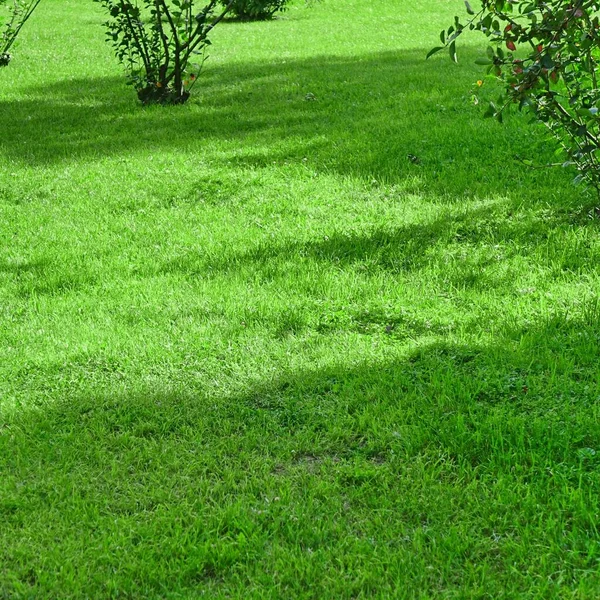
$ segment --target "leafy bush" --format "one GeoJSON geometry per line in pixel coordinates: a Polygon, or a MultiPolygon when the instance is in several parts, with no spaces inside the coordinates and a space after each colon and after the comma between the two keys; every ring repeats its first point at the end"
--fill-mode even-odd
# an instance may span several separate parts
{"type": "Polygon", "coordinates": [[[107,10],[111,18],[105,24],[107,28],[107,38],[113,45],[117,58],[126,67],[129,83],[133,85],[141,102],[145,104],[182,104],[188,100],[204,61],[204,52],[209,43],[208,34],[225,17],[234,0],[221,4],[221,0],[211,0],[201,9],[196,8],[199,3],[194,0],[96,0],[107,10]]]}
{"type": "Polygon", "coordinates": [[[568,157],[563,166],[574,165],[578,171],[577,180],[587,180],[600,195],[600,91],[598,86],[600,51],[600,2],[596,0],[481,0],[481,9],[477,12],[465,1],[469,18],[465,25],[457,16],[453,25],[440,34],[442,45],[432,49],[429,55],[448,47],[452,58],[456,61],[456,39],[467,29],[481,31],[490,41],[486,57],[478,60],[479,64],[487,65],[488,71],[502,83],[503,93],[498,102],[489,103],[486,115],[500,119],[510,105],[531,113],[536,121],[544,123],[568,157]]]}
{"type": "Polygon", "coordinates": [[[0,10],[3,12],[0,15],[0,22],[4,22],[0,36],[0,67],[7,66],[11,59],[10,50],[24,24],[26,23],[41,0],[14,0],[10,1],[8,6],[2,6],[7,4],[7,0],[0,0],[0,10]]]}
{"type": "MultiPolygon", "coordinates": [[[[286,6],[290,0],[234,0],[231,8],[232,14],[241,19],[250,20],[264,20],[272,18],[276,12],[285,10],[286,6]]],[[[221,0],[224,5],[228,0],[221,0]]]]}

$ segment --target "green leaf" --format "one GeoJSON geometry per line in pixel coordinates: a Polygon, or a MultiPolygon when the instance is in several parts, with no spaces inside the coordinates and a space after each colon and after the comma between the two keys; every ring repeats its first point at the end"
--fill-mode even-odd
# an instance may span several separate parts
{"type": "Polygon", "coordinates": [[[444,49],[444,46],[440,46],[432,48],[428,53],[427,52],[426,59],[428,59],[435,54],[444,49]]]}
{"type": "Polygon", "coordinates": [[[554,66],[554,62],[550,55],[549,54],[545,54],[542,58],[541,62],[542,66],[548,69],[552,69],[554,66]]]}
{"type": "Polygon", "coordinates": [[[470,15],[474,15],[475,13],[470,4],[468,1],[469,0],[464,0],[465,6],[468,14],[470,15]]]}
{"type": "Polygon", "coordinates": [[[456,43],[453,41],[449,46],[449,53],[452,60],[456,63],[458,62],[458,59],[456,51],[456,43]]]}
{"type": "Polygon", "coordinates": [[[478,58],[475,60],[475,64],[480,65],[489,65],[493,64],[493,61],[487,58],[486,58],[480,57],[482,58],[478,58]]]}

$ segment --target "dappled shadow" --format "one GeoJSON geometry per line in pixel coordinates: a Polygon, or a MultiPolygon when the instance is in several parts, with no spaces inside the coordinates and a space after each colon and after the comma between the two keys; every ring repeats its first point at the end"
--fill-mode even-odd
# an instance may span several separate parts
{"type": "Polygon", "coordinates": [[[579,240],[573,240],[572,233],[586,227],[592,237],[599,228],[600,223],[574,200],[570,207],[568,201],[557,207],[523,207],[519,199],[506,198],[498,201],[471,207],[440,207],[436,219],[399,225],[395,223],[359,231],[344,231],[342,223],[338,231],[329,231],[326,236],[302,240],[288,240],[274,244],[270,239],[260,240],[254,247],[242,252],[231,251],[217,258],[211,250],[185,249],[159,263],[148,265],[147,275],[178,273],[190,277],[204,278],[227,273],[250,272],[257,276],[262,272],[283,278],[289,276],[290,270],[305,270],[307,260],[317,262],[335,269],[356,269],[375,273],[382,270],[391,276],[425,271],[437,262],[445,265],[441,270],[448,286],[460,289],[475,288],[485,291],[501,288],[508,294],[517,283],[511,268],[499,269],[499,264],[510,264],[511,259],[532,257],[544,247],[543,267],[551,270],[554,277],[579,272],[583,265],[597,264],[600,259],[600,247],[585,235],[579,240]]]}
{"type": "MultiPolygon", "coordinates": [[[[486,235],[498,235],[492,228],[498,223],[493,206],[485,206],[457,214],[440,209],[442,216],[434,220],[397,226],[391,223],[389,227],[379,227],[371,231],[349,232],[329,232],[325,238],[306,241],[292,241],[279,245],[263,243],[241,254],[225,256],[219,259],[212,257],[206,259],[202,256],[188,252],[163,264],[160,271],[181,271],[189,275],[223,271],[233,271],[250,265],[254,268],[265,267],[269,262],[309,259],[347,267],[366,261],[375,266],[394,272],[412,271],[425,267],[429,261],[428,252],[435,245],[445,246],[454,242],[484,242],[486,235]]],[[[518,233],[504,226],[505,230],[510,237],[518,233]]],[[[543,238],[544,232],[538,229],[535,236],[543,238]]],[[[503,213],[511,212],[509,207],[502,205],[503,213]]],[[[281,264],[282,270],[289,267],[285,264],[281,264]]]]}
{"type": "MultiPolygon", "coordinates": [[[[600,425],[595,417],[599,390],[596,369],[600,354],[600,314],[598,301],[589,300],[575,313],[554,312],[532,323],[506,329],[490,344],[429,340],[397,360],[279,374],[270,381],[243,382],[234,393],[209,398],[190,372],[185,389],[171,387],[168,381],[153,389],[64,396],[55,403],[18,411],[0,431],[0,466],[4,480],[0,511],[6,532],[30,534],[32,528],[43,547],[4,547],[7,561],[20,554],[9,575],[24,584],[32,564],[59,573],[60,548],[79,548],[81,533],[110,541],[117,550],[103,556],[81,550],[74,556],[94,572],[79,584],[95,590],[108,573],[123,585],[164,586],[175,576],[180,588],[236,576],[236,567],[269,570],[273,545],[285,553],[304,543],[350,559],[357,524],[380,544],[426,525],[432,544],[444,544],[450,525],[490,540],[476,557],[493,567],[511,565],[506,578],[535,562],[536,574],[549,576],[568,555],[573,571],[563,572],[563,584],[576,583],[578,569],[595,570],[595,554],[586,552],[586,540],[597,543],[587,517],[598,509],[600,425]],[[513,554],[514,543],[524,535],[523,544],[541,544],[558,535],[561,541],[537,558],[513,554]],[[175,524],[183,542],[174,554],[156,550],[157,539],[165,542],[175,524]],[[270,541],[248,553],[239,548],[240,534],[270,541]],[[324,537],[315,537],[315,526],[298,516],[317,518],[324,537]],[[275,496],[285,512],[273,512],[270,502],[275,496]],[[150,555],[154,573],[151,578],[145,566],[150,555]],[[390,516],[383,521],[375,517],[379,510],[390,516]],[[55,537],[60,518],[62,537],[55,537]]],[[[466,568],[474,559],[467,548],[446,568],[429,548],[407,538],[400,549],[415,560],[425,552],[437,575],[435,586],[452,586],[454,570],[466,568]]],[[[388,582],[389,572],[377,572],[380,586],[388,582]]],[[[367,550],[367,559],[382,550],[375,545],[367,550]]]]}
{"type": "Polygon", "coordinates": [[[320,433],[338,419],[344,422],[335,433],[344,439],[333,438],[325,444],[327,452],[343,457],[357,452],[365,457],[386,452],[381,437],[393,444],[393,427],[413,425],[420,430],[418,440],[402,435],[405,455],[415,455],[431,446],[442,447],[455,458],[475,464],[485,462],[494,451],[500,453],[500,439],[515,425],[526,430],[531,426],[531,436],[506,436],[523,446],[497,460],[514,460],[519,452],[529,449],[544,455],[551,448],[551,461],[573,463],[578,461],[576,449],[580,447],[600,448],[600,424],[592,417],[600,389],[596,376],[596,366],[600,357],[600,304],[596,297],[583,298],[576,310],[553,310],[539,316],[538,320],[505,327],[493,341],[477,343],[450,341],[446,335],[420,331],[415,337],[422,342],[402,359],[385,364],[367,363],[353,370],[341,367],[314,372],[281,374],[279,381],[264,384],[232,401],[247,408],[270,413],[283,429],[303,427],[320,433]],[[489,437],[475,430],[495,420],[502,412],[507,420],[496,431],[488,430],[489,437]],[[550,431],[559,437],[551,442],[544,436],[550,431]],[[382,437],[380,426],[391,429],[382,437]]]}
{"type": "MultiPolygon", "coordinates": [[[[341,582],[358,560],[384,595],[391,570],[378,561],[383,552],[405,553],[427,576],[415,590],[448,590],[473,565],[514,578],[533,569],[541,581],[553,577],[560,565],[564,585],[577,585],[577,574],[595,572],[597,551],[585,513],[597,514],[600,427],[597,417],[600,316],[597,300],[581,298],[571,311],[548,310],[551,297],[506,324],[499,318],[493,336],[482,324],[457,335],[423,315],[357,306],[347,320],[308,323],[325,342],[343,334],[370,333],[387,358],[346,365],[343,350],[336,366],[271,371],[241,379],[224,352],[215,365],[203,366],[211,345],[162,361],[160,356],[124,357],[113,342],[48,364],[25,364],[9,386],[24,403],[0,421],[1,522],[9,545],[0,550],[2,562],[11,566],[6,594],[17,579],[21,595],[51,596],[43,586],[49,572],[68,589],[79,580],[81,596],[107,597],[107,580],[124,596],[163,594],[173,583],[186,590],[259,574],[288,592],[272,559],[284,550],[291,566],[298,547],[308,557],[324,549],[334,553],[330,570],[341,582]],[[468,546],[455,553],[447,534],[454,525],[459,536],[480,535],[479,554],[468,546]],[[512,542],[521,540],[545,551],[514,558],[512,542]],[[432,550],[449,546],[444,565],[432,550]]],[[[346,269],[362,266],[391,273],[423,273],[452,246],[465,266],[451,271],[455,286],[502,287],[506,298],[512,293],[509,274],[486,269],[493,261],[548,248],[537,267],[568,271],[599,263],[597,244],[555,238],[590,223],[573,198],[551,205],[553,179],[534,188],[548,194],[548,205],[524,211],[530,185],[547,178],[510,162],[512,145],[530,147],[529,132],[482,122],[465,93],[473,70],[438,61],[424,62],[421,51],[372,55],[355,60],[327,57],[295,62],[222,66],[206,71],[198,98],[187,107],[141,109],[120,78],[72,81],[26,92],[28,100],[0,105],[1,152],[18,163],[34,165],[127,156],[139,152],[186,151],[210,163],[252,169],[274,165],[297,165],[308,174],[334,173],[398,187],[396,201],[425,188],[453,201],[494,195],[494,200],[470,209],[448,201],[430,221],[346,231],[343,223],[325,238],[269,243],[217,260],[176,247],[181,254],[148,265],[147,274],[177,272],[190,276],[232,272],[302,268],[304,259],[346,269]],[[504,152],[485,153],[491,134],[504,152]]],[[[13,262],[0,259],[0,273],[16,279],[24,295],[75,289],[83,278],[30,287],[49,267],[45,260],[13,262]]],[[[243,362],[264,347],[239,332],[225,340],[243,362]]],[[[298,573],[290,597],[300,597],[327,568],[311,562],[313,577],[298,573]]],[[[239,175],[213,188],[234,194],[239,175]]],[[[269,322],[259,334],[269,336],[275,323],[287,336],[286,323],[269,322]]],[[[374,595],[359,582],[354,597],[374,595]]],[[[197,190],[193,187],[183,193],[194,201],[197,190]]]]}
{"type": "Polygon", "coordinates": [[[523,182],[538,186],[549,176],[532,173],[511,160],[516,148],[525,153],[534,146],[530,135],[516,126],[502,127],[482,120],[480,109],[469,104],[469,89],[480,68],[471,65],[475,52],[465,52],[463,66],[455,66],[442,59],[425,61],[422,50],[380,53],[352,58],[322,56],[305,60],[211,66],[202,75],[192,103],[182,107],[141,109],[122,78],[76,79],[19,91],[26,99],[5,100],[0,106],[1,152],[10,159],[30,164],[98,158],[175,149],[196,153],[207,163],[254,167],[296,163],[315,173],[333,172],[389,183],[414,181],[441,194],[457,196],[507,193],[521,197],[528,195],[523,182]],[[496,146],[492,157],[487,150],[491,143],[496,146]]]}
{"type": "MultiPolygon", "coordinates": [[[[439,428],[439,420],[469,415],[484,420],[498,406],[508,415],[534,419],[559,426],[564,444],[556,445],[556,460],[571,460],[567,454],[580,445],[600,448],[600,423],[595,418],[586,421],[589,411],[595,411],[600,385],[596,374],[600,356],[600,300],[589,295],[568,308],[555,307],[516,323],[507,323],[485,342],[457,341],[442,332],[423,327],[418,319],[404,321],[418,344],[408,347],[401,357],[388,362],[366,362],[349,368],[342,364],[321,369],[282,371],[267,380],[235,381],[227,394],[207,393],[205,383],[195,378],[193,364],[171,365],[181,371],[173,380],[166,378],[157,386],[127,392],[122,390],[121,366],[117,357],[87,355],[69,364],[48,365],[47,377],[85,383],[76,373],[97,370],[115,378],[115,390],[105,380],[95,393],[92,385],[85,396],[62,395],[51,403],[34,403],[4,416],[25,426],[14,430],[15,436],[52,430],[58,444],[78,443],[77,433],[89,432],[98,443],[112,443],[112,433],[126,434],[132,444],[136,437],[180,439],[196,435],[195,427],[215,443],[226,444],[223,434],[224,420],[230,430],[242,435],[255,425],[266,426],[273,439],[267,442],[262,431],[251,443],[276,443],[279,436],[297,437],[303,428],[315,434],[326,431],[337,420],[348,426],[348,440],[338,439],[342,432],[336,423],[334,437],[321,439],[328,452],[341,456],[364,450],[370,431],[355,430],[366,425],[356,416],[373,412],[373,418],[413,420],[415,425],[426,425],[427,444],[457,444],[452,427],[446,431],[439,428]],[[346,445],[352,437],[361,443],[346,445]],[[68,369],[73,378],[62,377],[68,369]]],[[[465,444],[461,451],[477,454],[478,450],[465,444]]],[[[409,453],[419,453],[425,447],[415,446],[409,453]]],[[[546,448],[544,439],[539,438],[540,452],[546,448]]],[[[0,455],[10,462],[10,451],[0,455]]],[[[8,438],[0,436],[1,443],[9,443],[8,438]]],[[[488,441],[478,440],[489,448],[488,441]]]]}

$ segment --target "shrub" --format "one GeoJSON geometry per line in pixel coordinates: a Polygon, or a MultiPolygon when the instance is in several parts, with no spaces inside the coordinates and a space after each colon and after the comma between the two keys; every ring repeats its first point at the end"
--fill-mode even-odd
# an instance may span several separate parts
{"type": "Polygon", "coordinates": [[[113,45],[117,58],[126,67],[129,84],[133,85],[141,102],[145,104],[181,104],[187,101],[196,82],[205,57],[205,49],[210,43],[208,36],[211,30],[225,17],[234,0],[221,4],[220,0],[211,0],[199,10],[196,0],[96,0],[107,10],[111,18],[105,24],[107,28],[107,38],[113,45]]]}
{"type": "MultiPolygon", "coordinates": [[[[234,0],[231,8],[232,14],[241,19],[246,20],[264,20],[272,18],[276,12],[285,10],[286,6],[290,0],[234,0]]],[[[221,0],[224,5],[227,0],[221,0]]]]}
{"type": "Polygon", "coordinates": [[[464,25],[457,16],[453,25],[440,34],[442,45],[430,51],[429,55],[448,47],[452,58],[456,61],[456,39],[467,29],[480,31],[491,41],[485,58],[477,59],[479,64],[487,65],[487,71],[500,81],[504,93],[498,101],[489,103],[486,115],[500,120],[509,107],[514,106],[533,115],[534,119],[544,124],[565,152],[567,159],[562,166],[574,165],[578,171],[576,181],[587,180],[600,195],[600,91],[598,87],[598,68],[600,57],[600,2],[596,0],[481,0],[481,8],[476,12],[465,2],[470,19],[464,25]]]}
{"type": "Polygon", "coordinates": [[[0,35],[0,67],[7,66],[11,59],[10,50],[18,35],[24,25],[30,17],[41,0],[14,0],[10,1],[8,6],[2,6],[7,4],[7,0],[0,0],[0,9],[2,13],[0,16],[0,22],[4,21],[0,35]]]}

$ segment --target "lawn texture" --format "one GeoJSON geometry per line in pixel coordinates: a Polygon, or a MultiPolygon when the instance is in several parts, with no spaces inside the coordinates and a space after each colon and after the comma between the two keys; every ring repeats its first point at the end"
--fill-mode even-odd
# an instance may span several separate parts
{"type": "Polygon", "coordinates": [[[557,161],[543,131],[517,114],[503,125],[482,118],[483,103],[499,93],[473,62],[486,48],[476,36],[463,41],[458,66],[443,55],[424,61],[440,30],[464,7],[458,0],[325,0],[308,8],[300,1],[271,23],[224,22],[215,29],[209,58],[188,105],[142,109],[104,40],[103,15],[91,0],[45,0],[21,34],[11,66],[0,71],[0,599],[175,599],[543,598],[596,599],[600,592],[600,300],[600,227],[592,194],[572,184],[568,169],[528,169],[515,156],[543,163],[557,161]]]}

